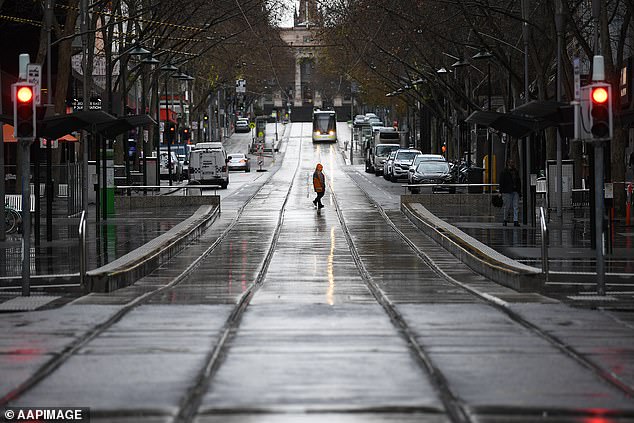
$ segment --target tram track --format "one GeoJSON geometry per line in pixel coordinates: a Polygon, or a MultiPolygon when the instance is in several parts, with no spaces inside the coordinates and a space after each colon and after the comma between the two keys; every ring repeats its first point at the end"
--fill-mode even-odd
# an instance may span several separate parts
{"type": "MultiPolygon", "coordinates": [[[[214,241],[180,273],[169,282],[152,291],[143,294],[133,299],[104,321],[96,325],[81,336],[74,340],[59,353],[46,362],[28,378],[2,397],[0,397],[0,407],[8,406],[35,387],[65,363],[80,350],[121,320],[133,310],[142,305],[146,304],[159,295],[173,289],[188,278],[203,261],[212,254],[238,224],[245,210],[257,195],[261,192],[265,185],[263,185],[252,194],[238,210],[235,217],[214,241]]],[[[235,326],[255,291],[262,282],[274,251],[274,246],[279,236],[283,221],[284,209],[301,163],[301,141],[300,144],[300,153],[297,164],[283,203],[274,232],[273,240],[262,263],[257,277],[239,299],[236,306],[229,316],[219,342],[206,359],[206,364],[204,370],[198,378],[197,387],[207,377],[207,382],[218,361],[218,357],[228,338],[231,328],[235,326]]],[[[186,395],[186,399],[182,405],[178,414],[193,417],[187,410],[193,410],[192,401],[188,401],[186,395]]],[[[280,169],[279,167],[269,178],[273,177],[280,169]]],[[[190,395],[196,393],[197,389],[193,388],[190,395]]]]}
{"type": "MultiPolygon", "coordinates": [[[[241,324],[243,316],[255,294],[265,281],[283,229],[286,210],[293,188],[302,178],[299,174],[302,164],[302,140],[298,140],[298,154],[294,171],[288,169],[289,179],[285,195],[280,194],[277,200],[281,205],[274,225],[270,225],[267,234],[271,235],[265,250],[259,253],[261,258],[256,271],[249,284],[236,300],[205,355],[193,378],[187,380],[188,386],[183,392],[174,415],[175,422],[191,422],[197,418],[203,401],[237,331],[241,324]]],[[[388,294],[384,292],[377,280],[368,269],[347,223],[335,188],[329,186],[335,212],[355,266],[372,295],[389,317],[392,323],[406,342],[421,367],[426,373],[437,392],[445,412],[451,421],[463,423],[477,421],[474,411],[451,387],[447,377],[417,337],[416,331],[388,294]]],[[[165,285],[153,291],[141,295],[125,305],[105,321],[95,326],[46,363],[30,378],[0,400],[0,405],[6,405],[21,397],[65,363],[81,349],[110,328],[139,306],[145,305],[158,295],[181,286],[222,243],[230,237],[249,205],[265,185],[255,191],[237,211],[236,215],[215,240],[180,273],[165,285]]],[[[630,397],[632,389],[614,376],[611,382],[609,374],[582,356],[571,347],[511,310],[507,303],[498,298],[479,291],[454,278],[444,270],[442,265],[438,263],[405,234],[378,203],[349,174],[349,170],[342,166],[344,175],[352,179],[369,202],[374,205],[387,224],[427,267],[433,270],[435,275],[488,304],[534,334],[546,340],[564,354],[590,370],[630,397]]],[[[396,411],[389,408],[372,410],[379,413],[396,411]]],[[[400,411],[411,412],[411,408],[400,411]]]]}
{"type": "MultiPolygon", "coordinates": [[[[634,397],[634,387],[629,385],[612,372],[607,371],[596,363],[588,359],[572,346],[528,320],[513,310],[508,303],[499,298],[476,289],[456,279],[450,275],[428,254],[420,249],[397,225],[388,215],[381,205],[348,173],[357,171],[345,169],[344,173],[350,178],[365,197],[376,209],[383,219],[406,245],[439,277],[482,301],[507,317],[512,321],[555,348],[561,353],[594,374],[598,378],[617,389],[629,398],[634,397]]],[[[417,341],[415,335],[406,320],[386,294],[381,290],[365,267],[338,202],[335,190],[330,187],[333,200],[340,223],[356,264],[363,278],[368,284],[369,289],[388,314],[396,326],[400,328],[403,335],[438,389],[442,400],[452,421],[457,422],[468,422],[472,421],[467,405],[462,401],[451,390],[444,375],[433,362],[423,346],[417,341]]]]}
{"type": "Polygon", "coordinates": [[[415,334],[395,305],[379,286],[365,266],[346,223],[334,189],[330,186],[330,192],[340,224],[354,261],[360,274],[377,302],[381,305],[390,318],[393,324],[398,328],[408,344],[412,349],[418,361],[429,376],[431,381],[436,388],[447,414],[453,423],[467,423],[472,421],[469,416],[466,405],[460,398],[451,391],[448,381],[442,372],[434,363],[430,356],[416,338],[415,334]]]}
{"type": "Polygon", "coordinates": [[[268,270],[280,236],[284,220],[284,215],[287,203],[301,165],[301,138],[299,144],[299,157],[280,210],[272,239],[262,262],[255,278],[242,294],[226,321],[221,331],[221,335],[206,358],[203,369],[196,378],[196,382],[184,397],[174,422],[191,422],[195,418],[202,400],[216,371],[221,363],[222,354],[236,329],[239,325],[242,317],[258,288],[262,285],[268,270]]]}

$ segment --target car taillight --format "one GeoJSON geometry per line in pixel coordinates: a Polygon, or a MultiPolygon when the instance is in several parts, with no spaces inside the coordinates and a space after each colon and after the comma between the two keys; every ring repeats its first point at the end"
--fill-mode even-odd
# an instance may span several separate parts
{"type": "Polygon", "coordinates": [[[240,159],[240,163],[246,163],[246,160],[242,159],[241,161],[240,159]]]}

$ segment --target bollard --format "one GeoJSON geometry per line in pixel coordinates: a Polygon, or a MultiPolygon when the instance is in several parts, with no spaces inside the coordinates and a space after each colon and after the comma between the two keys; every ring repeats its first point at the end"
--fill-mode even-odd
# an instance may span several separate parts
{"type": "Polygon", "coordinates": [[[626,211],[626,225],[629,226],[631,221],[631,212],[632,194],[633,186],[632,188],[632,183],[629,183],[628,186],[627,190],[626,211]]]}

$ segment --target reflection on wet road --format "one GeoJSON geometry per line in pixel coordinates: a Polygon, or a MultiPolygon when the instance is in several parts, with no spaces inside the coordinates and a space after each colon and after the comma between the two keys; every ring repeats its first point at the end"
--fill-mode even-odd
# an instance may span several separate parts
{"type": "MultiPolygon", "coordinates": [[[[624,384],[631,383],[631,329],[604,316],[589,315],[588,309],[574,311],[536,295],[528,297],[496,285],[472,271],[418,231],[398,210],[385,212],[392,226],[355,182],[341,160],[337,146],[310,142],[310,125],[294,124],[290,129],[282,166],[240,211],[238,196],[233,196],[218,222],[226,225],[239,215],[235,225],[208,255],[181,282],[137,306],[101,334],[90,341],[41,383],[18,399],[18,404],[58,404],[71,397],[78,404],[89,404],[100,417],[134,417],[135,421],[171,420],[191,403],[194,417],[182,421],[213,422],[275,421],[404,422],[486,421],[528,423],[552,414],[560,422],[597,421],[605,416],[596,410],[617,410],[627,417],[634,415],[630,397],[598,374],[618,370],[624,384]],[[423,252],[447,273],[465,284],[505,298],[519,298],[511,316],[454,283],[421,258],[423,252]],[[323,163],[328,185],[321,212],[313,206],[312,173],[317,162],[323,163]],[[592,370],[548,339],[550,333],[597,361],[592,370]],[[588,336],[590,326],[593,334],[618,333],[620,344],[606,349],[603,336],[588,336]],[[545,334],[539,334],[520,322],[519,315],[539,324],[545,334]],[[455,419],[454,409],[462,410],[468,418],[455,419]],[[412,243],[406,243],[394,227],[406,233],[412,243]],[[253,296],[244,295],[255,285],[253,296]]],[[[88,315],[126,296],[126,292],[140,293],[181,277],[182,266],[215,241],[221,229],[213,228],[199,243],[134,286],[109,295],[92,295],[61,311],[66,314],[86,308],[88,315]]],[[[72,333],[82,320],[70,314],[67,323],[72,333]]],[[[15,332],[28,337],[33,328],[15,332]]],[[[48,323],[48,314],[39,318],[48,323]]]]}

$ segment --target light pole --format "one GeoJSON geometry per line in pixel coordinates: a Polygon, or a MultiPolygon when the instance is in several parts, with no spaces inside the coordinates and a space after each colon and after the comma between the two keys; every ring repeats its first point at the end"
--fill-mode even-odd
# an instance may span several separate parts
{"type": "MultiPolygon", "coordinates": [[[[444,101],[444,110],[446,122],[445,123],[445,128],[444,141],[445,147],[449,145],[448,141],[449,127],[449,120],[450,122],[449,113],[449,104],[446,94],[443,99],[444,101]]],[[[444,76],[448,75],[451,71],[446,69],[445,67],[442,67],[436,71],[439,76],[444,76]]],[[[444,153],[446,160],[449,156],[449,150],[444,153]]],[[[447,80],[445,84],[448,84],[447,80]]],[[[442,145],[441,150],[442,152],[442,145]]]]}
{"type": "MultiPolygon", "coordinates": [[[[146,158],[148,153],[149,153],[146,147],[145,137],[143,132],[140,132],[143,140],[142,145],[143,160],[142,164],[143,168],[143,185],[147,186],[148,183],[147,178],[147,162],[146,158]]],[[[142,79],[142,109],[144,114],[147,107],[145,93],[146,95],[146,88],[145,84],[146,80],[146,75],[144,71],[142,79]]],[[[161,62],[152,56],[148,57],[150,58],[146,58],[141,61],[142,65],[157,66],[161,62]]],[[[139,131],[144,131],[141,127],[139,131]]],[[[148,192],[144,190],[144,195],[148,192]]],[[[158,127],[157,129],[155,132],[158,132],[158,127]]],[[[137,143],[137,150],[138,148],[138,141],[137,143]]],[[[158,125],[158,118],[157,123],[158,125]]],[[[157,160],[158,162],[158,155],[157,160]]]]}
{"type": "MultiPolygon", "coordinates": [[[[556,5],[556,11],[555,20],[557,36],[557,66],[556,89],[556,98],[557,102],[561,102],[561,78],[562,76],[561,67],[563,43],[564,18],[562,0],[557,0],[556,5]]],[[[563,212],[563,200],[562,163],[562,142],[560,133],[557,130],[557,153],[556,157],[557,163],[556,170],[557,192],[557,217],[561,219],[563,212]]]]}
{"type": "MultiPolygon", "coordinates": [[[[462,159],[462,151],[464,131],[463,128],[464,121],[462,119],[458,124],[459,136],[457,145],[458,159],[459,164],[462,159]]],[[[463,59],[459,59],[454,63],[450,66],[455,69],[466,67],[470,65],[468,61],[463,59]]],[[[467,77],[465,79],[464,93],[468,96],[467,77]]],[[[469,144],[468,158],[468,163],[470,163],[471,147],[470,142],[469,144]]],[[[469,109],[469,101],[467,101],[467,109],[469,109]]]]}
{"type": "MultiPolygon", "coordinates": [[[[165,113],[164,136],[164,142],[167,147],[167,156],[168,178],[168,182],[171,187],[172,184],[171,154],[171,143],[170,136],[166,136],[166,134],[169,130],[169,112],[170,110],[167,96],[168,94],[168,86],[167,81],[168,75],[178,71],[178,69],[173,65],[168,63],[168,64],[161,66],[160,70],[166,73],[164,80],[164,86],[165,106],[166,113],[165,113]]],[[[160,145],[157,145],[157,163],[160,162],[160,145]]],[[[159,112],[160,110],[160,99],[157,99],[159,106],[159,112]]],[[[160,169],[159,171],[159,182],[160,180],[160,169]]]]}
{"type": "MultiPolygon", "coordinates": [[[[491,112],[491,89],[492,91],[491,82],[491,72],[490,59],[494,56],[490,52],[482,50],[475,55],[471,59],[478,60],[487,60],[487,110],[491,112]]],[[[487,151],[488,159],[488,167],[487,171],[488,175],[488,183],[491,184],[493,183],[493,153],[492,138],[490,132],[487,127],[487,141],[488,153],[487,151]]],[[[493,193],[493,187],[491,185],[488,192],[493,193]]]]}
{"type": "MultiPolygon", "coordinates": [[[[121,95],[122,107],[121,112],[122,116],[126,116],[127,98],[128,97],[127,90],[127,61],[122,60],[120,68],[121,76],[121,95]]],[[[125,56],[132,57],[145,57],[151,55],[151,52],[138,44],[136,44],[122,53],[114,61],[119,60],[125,56]]],[[[126,179],[126,185],[130,185],[130,165],[128,139],[128,134],[127,132],[123,134],[123,139],[124,159],[126,179]]],[[[112,112],[112,102],[109,101],[110,112],[112,112]]],[[[106,200],[104,196],[104,205],[106,200]]],[[[109,93],[111,96],[111,89],[109,93]]]]}

